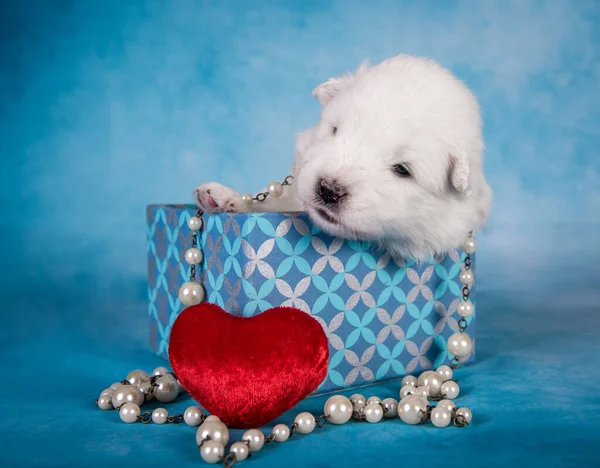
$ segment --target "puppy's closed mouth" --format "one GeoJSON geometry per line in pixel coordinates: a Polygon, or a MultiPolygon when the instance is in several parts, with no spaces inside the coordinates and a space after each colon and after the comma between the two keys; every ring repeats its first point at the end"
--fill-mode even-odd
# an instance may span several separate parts
{"type": "Polygon", "coordinates": [[[338,224],[338,220],[333,217],[328,213],[324,210],[316,206],[315,210],[318,215],[326,221],[330,223],[331,224],[338,224]]]}

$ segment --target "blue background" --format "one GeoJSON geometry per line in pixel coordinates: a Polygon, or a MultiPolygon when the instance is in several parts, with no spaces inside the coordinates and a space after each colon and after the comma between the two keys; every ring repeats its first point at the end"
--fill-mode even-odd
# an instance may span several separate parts
{"type": "MultiPolygon", "coordinates": [[[[354,68],[365,58],[375,62],[399,52],[431,56],[455,71],[478,94],[485,122],[486,168],[496,197],[490,226],[478,239],[478,364],[465,372],[465,403],[473,408],[477,423],[464,431],[406,427],[397,421],[374,426],[352,425],[324,430],[321,436],[301,438],[253,458],[252,465],[274,463],[325,466],[335,460],[354,466],[398,460],[404,452],[438,461],[451,453],[467,457],[477,466],[501,466],[523,462],[560,466],[592,464],[600,431],[597,364],[600,290],[600,158],[598,152],[600,110],[600,5],[594,1],[372,1],[147,1],[9,1],[0,2],[0,190],[1,298],[0,357],[19,394],[16,400],[4,386],[1,395],[3,437],[0,461],[13,465],[102,465],[129,453],[131,466],[162,460],[197,464],[191,435],[178,434],[186,428],[122,426],[114,414],[99,414],[90,403],[97,392],[135,367],[151,368],[161,362],[147,352],[145,204],[190,201],[193,188],[202,181],[217,180],[245,191],[255,191],[271,179],[283,179],[291,165],[295,132],[317,121],[319,108],[309,91],[323,80],[354,68]]],[[[390,386],[366,391],[387,396],[398,390],[390,386]]],[[[318,398],[301,404],[318,412],[318,398]]]]}

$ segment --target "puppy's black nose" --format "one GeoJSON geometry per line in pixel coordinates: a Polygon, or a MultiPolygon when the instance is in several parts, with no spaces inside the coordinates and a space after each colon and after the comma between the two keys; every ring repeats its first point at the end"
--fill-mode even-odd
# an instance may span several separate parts
{"type": "Polygon", "coordinates": [[[324,203],[329,204],[336,204],[343,197],[347,195],[346,189],[335,181],[328,179],[320,179],[317,188],[317,192],[320,198],[324,203]]]}

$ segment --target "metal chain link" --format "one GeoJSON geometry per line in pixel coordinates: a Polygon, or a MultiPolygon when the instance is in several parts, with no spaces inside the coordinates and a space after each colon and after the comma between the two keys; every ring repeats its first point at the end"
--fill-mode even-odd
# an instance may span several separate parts
{"type": "Polygon", "coordinates": [[[183,422],[184,421],[184,417],[183,414],[175,414],[177,415],[172,415],[167,417],[167,421],[168,423],[179,424],[183,422]]]}
{"type": "Polygon", "coordinates": [[[199,448],[197,449],[201,449],[204,444],[205,443],[211,440],[211,437],[208,435],[206,435],[200,442],[197,447],[199,448]]]}
{"type": "Polygon", "coordinates": [[[327,423],[330,418],[331,417],[324,414],[322,414],[315,419],[316,426],[320,428],[324,427],[327,423]]]}
{"type": "Polygon", "coordinates": [[[421,421],[423,423],[427,422],[430,418],[431,410],[432,412],[432,407],[429,405],[428,404],[426,408],[423,412],[423,410],[420,410],[421,414],[422,412],[421,421]]]}
{"type": "Polygon", "coordinates": [[[467,427],[469,424],[466,418],[461,414],[457,414],[459,415],[455,415],[453,422],[455,426],[460,428],[467,427]]]}
{"type": "Polygon", "coordinates": [[[236,464],[237,460],[235,454],[236,453],[230,452],[224,457],[223,462],[223,466],[226,468],[230,468],[234,466],[236,464]]]}
{"type": "Polygon", "coordinates": [[[470,289],[468,285],[464,284],[461,291],[462,295],[464,301],[468,300],[470,295],[470,289]]]}
{"type": "Polygon", "coordinates": [[[446,398],[446,394],[444,394],[440,393],[439,395],[435,396],[431,396],[427,397],[429,400],[438,402],[446,398]]]}
{"type": "MultiPolygon", "coordinates": [[[[223,466],[226,468],[231,468],[237,463],[237,459],[235,453],[230,451],[222,460],[223,466]]],[[[252,456],[252,452],[250,449],[250,440],[242,440],[241,442],[247,446],[248,450],[248,454],[246,458],[247,460],[252,456]]],[[[273,433],[265,438],[265,444],[271,443],[272,439],[268,440],[270,436],[274,437],[273,433]]]]}
{"type": "Polygon", "coordinates": [[[291,426],[290,429],[290,433],[289,438],[293,438],[291,437],[296,433],[298,426],[298,424],[294,422],[291,426]]]}

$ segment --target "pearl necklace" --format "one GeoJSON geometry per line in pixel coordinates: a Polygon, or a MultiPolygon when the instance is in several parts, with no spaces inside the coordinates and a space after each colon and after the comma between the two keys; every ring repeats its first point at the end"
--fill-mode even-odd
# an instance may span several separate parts
{"type": "Polygon", "coordinates": [[[151,375],[142,370],[133,370],[124,381],[115,383],[103,391],[96,402],[101,410],[118,409],[120,418],[125,423],[141,422],[147,424],[184,423],[189,426],[198,428],[196,432],[196,443],[202,459],[211,464],[222,462],[224,467],[232,467],[235,463],[242,462],[271,442],[284,443],[297,433],[305,435],[311,433],[317,428],[324,428],[328,422],[338,426],[351,420],[377,423],[384,419],[400,418],[405,424],[416,425],[429,421],[436,427],[443,428],[452,424],[457,427],[467,427],[472,419],[472,411],[466,407],[458,407],[453,400],[458,397],[460,390],[457,380],[452,380],[454,371],[458,366],[453,364],[443,365],[432,371],[425,371],[418,378],[409,374],[402,379],[398,399],[373,396],[366,398],[361,394],[355,394],[348,398],[342,395],[331,396],[324,405],[323,413],[316,417],[308,412],[301,412],[296,416],[292,425],[276,424],[267,436],[258,427],[244,432],[240,441],[233,442],[226,457],[225,448],[230,438],[229,429],[216,415],[208,416],[199,406],[190,406],[181,414],[169,415],[166,409],[158,408],[151,412],[141,413],[141,405],[154,398],[165,403],[175,401],[182,389],[174,374],[163,367],[156,368],[151,375]],[[438,402],[434,407],[429,402],[438,402]]]}
{"type": "MultiPolygon", "coordinates": [[[[469,298],[474,276],[471,270],[471,255],[477,249],[473,234],[469,232],[467,240],[461,248],[465,252],[464,269],[460,275],[462,299],[457,309],[461,318],[458,322],[459,332],[450,336],[447,342],[447,349],[454,356],[450,363],[420,374],[418,378],[411,375],[405,376],[401,381],[399,400],[392,398],[381,399],[375,395],[368,398],[356,393],[349,398],[342,395],[334,395],[326,401],[322,414],[316,417],[308,412],[299,413],[290,427],[285,424],[276,424],[271,433],[266,435],[258,428],[246,430],[240,440],[232,443],[226,456],[225,449],[229,441],[229,429],[216,415],[207,415],[199,406],[190,406],[181,414],[169,415],[166,409],[158,408],[151,412],[141,413],[141,405],[154,398],[165,403],[175,401],[183,389],[174,374],[164,367],[156,368],[151,375],[142,370],[135,370],[128,374],[125,380],[113,384],[102,392],[95,402],[101,410],[118,410],[120,418],[125,423],[141,422],[145,424],[183,423],[197,428],[196,443],[203,461],[212,464],[222,462],[224,467],[230,467],[245,460],[271,442],[283,443],[296,434],[308,434],[328,423],[336,425],[344,424],[351,420],[377,423],[384,419],[400,418],[405,424],[414,425],[430,421],[436,427],[446,427],[452,424],[457,427],[467,427],[472,419],[472,411],[466,407],[457,407],[453,400],[459,396],[460,388],[457,381],[453,380],[454,370],[460,367],[460,360],[469,356],[473,348],[471,339],[465,332],[468,325],[466,318],[473,314],[474,307],[469,298]],[[437,402],[434,407],[429,402],[437,402]]],[[[190,280],[182,285],[179,291],[180,301],[187,306],[196,305],[204,300],[204,287],[195,281],[197,267],[203,260],[202,252],[197,248],[198,232],[203,228],[202,211],[198,210],[197,214],[187,221],[192,234],[192,246],[186,251],[185,258],[190,267],[190,280]]],[[[276,182],[269,184],[268,191],[255,195],[245,194],[241,197],[247,205],[263,201],[269,196],[278,197],[282,195],[285,186],[291,184],[292,177],[288,176],[282,183],[276,182]]]]}

